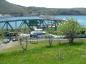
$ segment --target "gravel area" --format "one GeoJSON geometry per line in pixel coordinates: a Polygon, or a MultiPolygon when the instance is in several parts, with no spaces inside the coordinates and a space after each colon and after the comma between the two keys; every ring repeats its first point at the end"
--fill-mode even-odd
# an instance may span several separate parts
{"type": "Polygon", "coordinates": [[[10,41],[10,42],[5,44],[3,43],[0,44],[0,50],[2,50],[10,48],[16,45],[17,42],[10,41]]]}

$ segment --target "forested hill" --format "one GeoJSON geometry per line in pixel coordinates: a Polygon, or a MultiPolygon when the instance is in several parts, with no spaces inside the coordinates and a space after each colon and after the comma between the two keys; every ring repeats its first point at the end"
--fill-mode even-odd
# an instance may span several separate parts
{"type": "Polygon", "coordinates": [[[4,0],[0,0],[0,14],[22,14],[20,13],[25,14],[27,11],[25,7],[24,7],[13,4],[10,3],[4,0]]]}
{"type": "Polygon", "coordinates": [[[63,8],[56,8],[58,9],[54,8],[48,8],[34,7],[28,7],[27,9],[29,14],[33,14],[34,16],[34,14],[39,15],[86,15],[86,8],[69,8],[71,9],[63,8]]]}
{"type": "Polygon", "coordinates": [[[50,8],[36,7],[25,7],[13,4],[10,3],[4,0],[0,0],[0,14],[5,14],[18,15],[86,15],[86,8],[72,8],[68,9],[64,8],[56,8],[58,9],[54,8],[50,8]]]}

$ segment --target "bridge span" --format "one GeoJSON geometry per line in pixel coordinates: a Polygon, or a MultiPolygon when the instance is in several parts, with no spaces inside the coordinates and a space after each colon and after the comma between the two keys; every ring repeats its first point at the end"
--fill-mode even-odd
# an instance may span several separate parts
{"type": "Polygon", "coordinates": [[[57,27],[57,23],[62,22],[60,21],[64,21],[64,19],[57,18],[53,17],[48,17],[34,16],[24,16],[20,17],[0,17],[0,29],[3,29],[4,31],[4,29],[8,31],[9,31],[9,28],[11,30],[18,29],[25,25],[29,28],[31,27],[29,26],[44,26],[48,24],[49,23],[51,23],[51,24],[56,26],[54,27],[57,27]],[[52,23],[52,22],[53,22],[54,23],[52,23]]]}

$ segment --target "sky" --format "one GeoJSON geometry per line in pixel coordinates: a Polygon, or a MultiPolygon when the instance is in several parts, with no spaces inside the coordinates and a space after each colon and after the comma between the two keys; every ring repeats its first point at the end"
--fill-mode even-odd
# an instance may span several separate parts
{"type": "Polygon", "coordinates": [[[86,0],[6,0],[11,3],[12,3],[23,6],[27,7],[31,6],[40,7],[53,8],[77,8],[75,7],[80,8],[82,8],[80,7],[86,8],[86,0]]]}

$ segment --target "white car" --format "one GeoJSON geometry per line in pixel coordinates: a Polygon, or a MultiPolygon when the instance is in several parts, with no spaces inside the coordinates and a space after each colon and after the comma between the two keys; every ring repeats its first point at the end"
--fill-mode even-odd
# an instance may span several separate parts
{"type": "Polygon", "coordinates": [[[9,39],[5,39],[4,38],[3,43],[9,43],[11,41],[9,39]]]}
{"type": "Polygon", "coordinates": [[[57,36],[52,34],[48,34],[54,38],[57,38],[57,36]]]}
{"type": "Polygon", "coordinates": [[[49,34],[49,36],[53,37],[51,38],[55,38],[62,39],[66,37],[63,35],[57,35],[49,34]]]}

